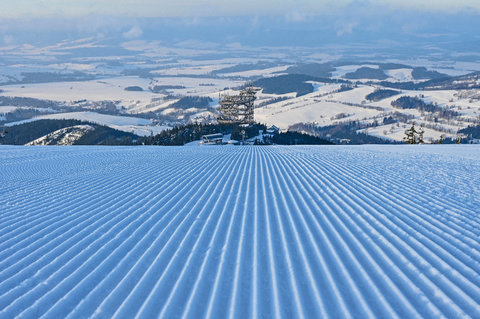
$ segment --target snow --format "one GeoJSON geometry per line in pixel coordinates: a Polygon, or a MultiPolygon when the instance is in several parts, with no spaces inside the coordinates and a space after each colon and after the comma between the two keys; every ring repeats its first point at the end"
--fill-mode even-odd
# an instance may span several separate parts
{"type": "Polygon", "coordinates": [[[12,79],[10,79],[10,78],[4,75],[1,75],[0,73],[0,83],[7,82],[12,79]]]}
{"type": "Polygon", "coordinates": [[[291,66],[289,65],[283,65],[285,66],[280,66],[263,69],[257,69],[245,71],[220,74],[218,75],[221,77],[254,77],[256,76],[267,77],[277,76],[285,73],[281,73],[285,71],[291,66]]]}
{"type": "MultiPolygon", "coordinates": [[[[396,124],[382,125],[375,127],[370,127],[366,129],[358,130],[359,133],[365,133],[369,135],[378,137],[383,139],[395,141],[403,141],[403,138],[406,136],[405,131],[411,127],[411,124],[401,123],[397,126],[396,124]]],[[[448,126],[438,125],[445,130],[450,130],[454,132],[454,133],[444,131],[444,132],[421,126],[426,124],[425,123],[416,121],[416,129],[422,128],[424,132],[424,142],[430,144],[438,142],[442,136],[449,138],[454,138],[456,137],[456,129],[448,126]]]]}
{"type": "Polygon", "coordinates": [[[375,88],[371,86],[366,86],[360,85],[359,87],[352,90],[350,90],[334,94],[332,99],[343,102],[350,103],[356,103],[356,104],[360,103],[365,100],[365,97],[369,94],[375,91],[375,88]]]}
{"type": "Polygon", "coordinates": [[[94,112],[70,112],[68,113],[63,113],[49,114],[36,117],[32,119],[25,120],[16,122],[8,123],[8,126],[11,126],[21,124],[35,120],[46,119],[73,119],[93,122],[98,124],[105,125],[147,125],[151,124],[151,121],[146,119],[133,117],[123,116],[117,116],[111,115],[101,114],[94,112]]]}
{"type": "Polygon", "coordinates": [[[58,64],[51,64],[47,66],[51,69],[58,70],[64,70],[83,71],[94,71],[96,67],[96,65],[95,64],[77,63],[62,63],[58,64]]]}
{"type": "Polygon", "coordinates": [[[166,86],[173,85],[186,87],[181,89],[172,89],[167,90],[174,95],[183,96],[209,96],[218,97],[218,93],[228,87],[237,87],[244,84],[244,81],[235,81],[227,79],[184,77],[162,77],[151,79],[147,79],[134,76],[118,76],[99,80],[64,82],[12,85],[2,86],[2,90],[1,95],[7,96],[28,97],[46,100],[58,101],[66,104],[76,106],[75,101],[84,100],[96,102],[105,101],[113,101],[116,105],[124,107],[128,112],[135,113],[155,111],[167,105],[154,101],[161,98],[165,95],[152,93],[149,89],[155,86],[166,86]],[[142,87],[143,91],[126,91],[125,87],[136,86],[142,87]]]}
{"type": "Polygon", "coordinates": [[[202,141],[203,140],[196,140],[185,144],[184,147],[193,147],[200,146],[202,141]]]}
{"type": "Polygon", "coordinates": [[[12,106],[0,106],[0,114],[5,114],[13,112],[20,109],[23,110],[35,110],[40,112],[49,113],[53,113],[57,112],[53,109],[51,108],[40,108],[32,107],[12,106]]]}
{"type": "MultiPolygon", "coordinates": [[[[375,102],[366,101],[365,97],[376,89],[376,85],[360,85],[351,90],[335,93],[339,85],[325,85],[319,87],[317,92],[256,108],[255,113],[256,121],[270,125],[275,125],[286,131],[290,125],[301,123],[313,123],[319,126],[333,125],[347,121],[359,121],[366,123],[381,122],[383,118],[391,116],[393,111],[414,117],[406,123],[398,123],[402,126],[391,131],[391,125],[368,128],[368,134],[391,140],[401,141],[404,136],[404,125],[410,127],[412,123],[425,126],[425,141],[438,140],[442,134],[447,137],[455,137],[458,130],[471,125],[473,120],[478,120],[478,113],[480,109],[477,102],[472,102],[465,98],[458,98],[458,91],[450,90],[426,91],[404,91],[397,95],[375,102]],[[422,112],[416,109],[400,109],[392,107],[391,102],[403,96],[421,97],[427,103],[436,103],[440,106],[459,112],[464,117],[450,120],[440,119],[438,123],[427,120],[422,112]]],[[[259,103],[279,96],[259,94],[259,103]]],[[[425,115],[432,115],[428,111],[425,115]]]]}
{"type": "Polygon", "coordinates": [[[413,78],[412,73],[413,69],[409,68],[401,68],[403,69],[384,70],[385,74],[390,77],[389,78],[388,80],[394,81],[403,82],[413,81],[413,78]]]}
{"type": "Polygon", "coordinates": [[[347,74],[348,73],[354,72],[359,69],[363,67],[373,68],[378,69],[379,67],[378,65],[372,64],[363,64],[361,65],[351,65],[337,66],[335,71],[333,72],[332,73],[332,77],[337,78],[341,78],[347,74]]]}
{"type": "Polygon", "coordinates": [[[60,129],[49,134],[34,140],[26,144],[30,146],[35,145],[71,145],[81,138],[90,131],[94,130],[94,127],[87,125],[78,125],[74,126],[60,129]]]}
{"type": "Polygon", "coordinates": [[[403,145],[399,146],[255,147],[0,147],[0,318],[154,317],[167,318],[253,318],[264,317],[307,318],[348,317],[371,318],[478,318],[480,314],[480,219],[480,147],[475,145],[403,145]]]}
{"type": "Polygon", "coordinates": [[[227,87],[238,87],[244,84],[244,81],[239,81],[233,80],[201,77],[197,78],[193,77],[160,77],[154,79],[153,85],[177,85],[184,86],[184,89],[170,89],[167,91],[172,91],[176,95],[180,95],[184,96],[188,95],[205,96],[209,96],[211,95],[218,98],[218,93],[223,90],[227,87]]]}
{"type": "Polygon", "coordinates": [[[267,106],[255,111],[255,119],[257,122],[264,123],[268,126],[275,125],[284,131],[290,126],[297,123],[315,123],[321,126],[325,126],[344,121],[352,121],[361,120],[366,117],[372,117],[378,115],[378,111],[371,109],[364,109],[359,107],[346,105],[341,103],[336,103],[321,101],[317,102],[313,101],[309,101],[309,103],[301,102],[290,104],[284,104],[283,106],[271,105],[267,106]],[[339,115],[343,113],[348,114],[348,117],[342,119],[339,115]]]}
{"type": "Polygon", "coordinates": [[[19,108],[20,107],[14,106],[0,106],[0,114],[6,114],[12,112],[13,112],[19,108]]]}
{"type": "Polygon", "coordinates": [[[368,86],[361,86],[353,90],[337,93],[334,92],[339,89],[340,85],[334,85],[329,85],[319,86],[315,92],[296,98],[294,98],[260,107],[255,109],[255,120],[260,123],[264,123],[268,126],[274,125],[283,130],[294,124],[301,123],[315,123],[321,126],[325,126],[340,122],[361,120],[377,116],[383,112],[363,105],[349,105],[344,103],[357,104],[363,100],[366,95],[372,92],[375,88],[368,86]],[[339,118],[342,113],[350,115],[345,118],[339,118]]]}
{"type": "Polygon", "coordinates": [[[308,83],[312,84],[313,88],[313,92],[318,92],[321,87],[325,85],[324,84],[319,82],[313,81],[307,81],[304,83],[308,83]]]}
{"type": "Polygon", "coordinates": [[[143,79],[136,77],[118,77],[99,80],[66,82],[30,84],[14,85],[4,86],[2,95],[37,98],[40,99],[66,102],[86,99],[91,101],[122,100],[127,106],[137,101],[144,103],[149,103],[153,93],[146,91],[141,92],[129,91],[123,90],[129,86],[139,86],[146,90],[150,82],[148,79],[143,79]]]}
{"type": "Polygon", "coordinates": [[[130,132],[142,136],[155,135],[169,128],[168,126],[161,126],[153,125],[151,121],[147,119],[125,116],[118,116],[101,114],[94,112],[71,112],[67,113],[60,113],[37,116],[37,117],[31,119],[15,122],[7,123],[7,126],[17,125],[37,120],[46,119],[70,119],[90,122],[110,127],[121,131],[130,132]]]}
{"type": "Polygon", "coordinates": [[[205,112],[200,112],[192,115],[189,119],[190,122],[199,123],[216,123],[216,120],[218,115],[215,113],[208,111],[203,111],[205,112]]]}
{"type": "Polygon", "coordinates": [[[158,70],[152,71],[153,74],[158,75],[176,76],[179,75],[207,75],[217,70],[227,67],[221,63],[217,65],[203,65],[183,67],[173,67],[165,69],[158,70]]]}

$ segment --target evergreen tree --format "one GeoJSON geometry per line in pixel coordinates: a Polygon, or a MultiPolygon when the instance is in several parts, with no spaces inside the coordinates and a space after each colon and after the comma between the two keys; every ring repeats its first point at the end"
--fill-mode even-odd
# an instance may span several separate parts
{"type": "Polygon", "coordinates": [[[414,124],[412,124],[411,128],[405,131],[405,137],[402,139],[408,144],[424,144],[424,130],[421,126],[419,130],[420,131],[415,130],[414,124]]]}
{"type": "Polygon", "coordinates": [[[418,132],[418,144],[424,144],[423,135],[424,135],[424,131],[422,127],[421,127],[419,131],[418,132]]]}
{"type": "Polygon", "coordinates": [[[417,141],[416,134],[418,134],[414,127],[414,124],[412,124],[411,128],[405,131],[405,135],[407,135],[402,139],[408,144],[417,144],[417,141]]]}

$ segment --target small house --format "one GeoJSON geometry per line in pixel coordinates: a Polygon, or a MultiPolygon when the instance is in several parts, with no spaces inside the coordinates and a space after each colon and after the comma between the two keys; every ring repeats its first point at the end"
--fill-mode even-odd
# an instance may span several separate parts
{"type": "Polygon", "coordinates": [[[212,145],[221,145],[223,142],[223,134],[219,133],[214,133],[216,134],[212,134],[204,135],[202,137],[202,142],[203,144],[212,145]]]}

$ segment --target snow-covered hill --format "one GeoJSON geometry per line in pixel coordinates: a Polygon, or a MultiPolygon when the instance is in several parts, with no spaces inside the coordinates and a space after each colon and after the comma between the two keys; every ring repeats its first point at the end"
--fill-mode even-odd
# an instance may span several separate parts
{"type": "Polygon", "coordinates": [[[79,106],[88,107],[95,109],[100,102],[109,101],[115,104],[117,108],[122,108],[126,113],[133,114],[162,111],[168,108],[170,104],[177,101],[183,96],[210,96],[218,98],[218,92],[223,91],[225,87],[241,85],[245,82],[226,79],[185,77],[160,77],[153,79],[146,79],[136,76],[120,76],[98,80],[75,82],[40,83],[2,86],[0,95],[16,97],[27,97],[45,100],[51,100],[59,102],[68,107],[74,108],[79,106]],[[138,91],[125,90],[129,87],[139,87],[138,91]],[[155,93],[151,91],[155,88],[166,88],[155,93]]]}
{"type": "MultiPolygon", "coordinates": [[[[269,125],[275,125],[284,130],[297,123],[312,123],[319,126],[336,125],[353,121],[357,121],[372,126],[364,130],[367,134],[390,140],[402,141],[405,129],[409,128],[413,123],[424,127],[426,143],[437,140],[441,137],[456,137],[457,131],[480,122],[480,105],[479,100],[475,98],[478,90],[459,91],[453,90],[427,90],[423,91],[409,90],[399,90],[397,95],[377,101],[368,101],[367,95],[377,90],[381,87],[375,84],[367,85],[359,85],[348,91],[338,92],[339,84],[326,84],[313,93],[260,106],[255,109],[255,121],[269,125]],[[432,112],[424,112],[417,109],[403,109],[392,106],[393,101],[404,96],[416,97],[428,103],[432,103],[443,109],[458,113],[458,115],[450,118],[443,118],[432,112]],[[394,123],[383,124],[383,120],[390,117],[394,117],[394,123]]],[[[274,99],[279,96],[269,94],[267,98],[274,99]]]]}
{"type": "Polygon", "coordinates": [[[90,125],[77,125],[70,127],[60,129],[49,134],[34,140],[26,144],[30,146],[33,145],[72,145],[87,133],[95,129],[90,125]]]}
{"type": "Polygon", "coordinates": [[[478,318],[480,314],[480,183],[480,147],[466,145],[404,146],[311,147],[32,147],[0,147],[0,318],[7,318],[151,317],[172,318],[256,318],[260,317],[307,318],[347,317],[370,318],[478,318]]]}
{"type": "Polygon", "coordinates": [[[170,128],[171,127],[159,125],[153,125],[152,121],[147,119],[129,116],[118,116],[101,114],[94,112],[71,112],[67,113],[57,113],[38,116],[31,119],[8,123],[7,126],[12,126],[37,120],[46,119],[68,119],[84,121],[98,124],[110,127],[114,129],[135,134],[141,136],[156,135],[162,131],[170,128]]]}
{"type": "MultiPolygon", "coordinates": [[[[279,127],[284,130],[301,123],[322,127],[360,121],[362,125],[358,131],[390,141],[401,141],[405,131],[414,123],[425,130],[425,143],[437,142],[440,138],[457,138],[458,131],[470,125],[480,125],[480,75],[477,71],[480,64],[474,63],[468,65],[422,61],[411,61],[413,66],[389,62],[364,62],[360,63],[336,61],[303,64],[265,57],[266,61],[260,62],[255,58],[222,58],[211,60],[188,58],[165,62],[165,55],[146,63],[141,56],[123,59],[119,57],[115,67],[106,62],[100,63],[95,60],[85,60],[83,64],[73,63],[44,65],[41,73],[31,65],[13,65],[20,78],[6,82],[0,88],[0,122],[13,122],[34,117],[52,118],[75,114],[78,120],[88,111],[110,115],[153,119],[162,126],[142,124],[115,125],[119,118],[106,120],[97,116],[93,120],[91,115],[88,120],[107,125],[113,128],[145,136],[158,133],[166,128],[194,122],[203,123],[214,123],[218,114],[216,110],[221,96],[237,94],[242,86],[252,81],[272,80],[263,83],[264,92],[258,94],[255,113],[256,121],[279,127]],[[457,115],[450,117],[440,117],[432,112],[423,112],[417,109],[403,109],[392,107],[391,102],[403,96],[415,96],[457,115]],[[373,92],[394,88],[398,91],[397,95],[382,99],[370,100],[366,97],[373,92]],[[70,73],[82,66],[85,73],[70,73]],[[58,67],[66,68],[60,73],[58,67]],[[47,72],[51,67],[56,72],[47,72]],[[393,117],[393,121],[382,122],[393,117]],[[347,91],[342,85],[352,89],[347,91]]],[[[8,68],[4,67],[0,69],[0,76],[8,68]]]]}

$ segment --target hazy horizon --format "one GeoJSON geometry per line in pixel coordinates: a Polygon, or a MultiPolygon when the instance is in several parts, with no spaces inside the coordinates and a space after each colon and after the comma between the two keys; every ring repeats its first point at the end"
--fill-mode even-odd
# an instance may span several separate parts
{"type": "Polygon", "coordinates": [[[295,1],[262,1],[259,5],[249,1],[236,1],[225,3],[213,0],[194,4],[182,0],[171,3],[125,0],[118,2],[108,1],[47,1],[37,2],[25,0],[7,4],[0,15],[0,49],[11,48],[27,45],[39,46],[57,43],[61,41],[88,38],[94,42],[111,45],[116,45],[131,41],[157,42],[162,45],[188,48],[289,47],[319,48],[323,53],[332,55],[351,52],[357,55],[366,55],[383,51],[394,56],[410,55],[420,57],[446,54],[476,60],[480,38],[476,31],[480,26],[480,4],[467,1],[438,1],[433,5],[423,1],[295,1]]]}

